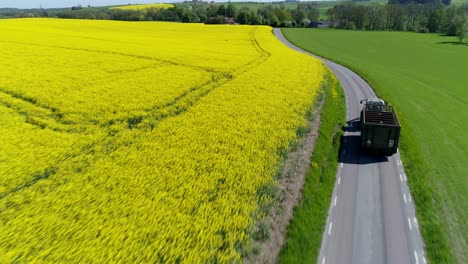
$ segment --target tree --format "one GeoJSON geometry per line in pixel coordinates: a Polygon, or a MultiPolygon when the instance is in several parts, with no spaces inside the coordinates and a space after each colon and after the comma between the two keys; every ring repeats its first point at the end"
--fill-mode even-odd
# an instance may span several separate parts
{"type": "Polygon", "coordinates": [[[435,9],[431,11],[430,12],[428,16],[427,27],[428,28],[430,32],[438,32],[440,27],[441,27],[444,15],[442,11],[442,9],[435,9]]]}
{"type": "Polygon", "coordinates": [[[279,21],[280,22],[284,21],[288,21],[292,20],[291,13],[289,11],[282,9],[277,9],[275,13],[279,21]]]}
{"type": "Polygon", "coordinates": [[[419,19],[425,15],[425,10],[424,5],[411,3],[412,4],[407,5],[406,12],[407,17],[405,30],[407,31],[411,31],[416,32],[420,27],[420,23],[419,19]]]}
{"type": "Polygon", "coordinates": [[[293,13],[293,17],[298,23],[304,19],[314,20],[315,21],[319,19],[320,13],[317,7],[317,3],[313,2],[299,2],[296,9],[296,12],[300,10],[305,12],[306,13],[306,17],[300,20],[297,20],[295,16],[294,18],[294,11],[293,13]]]}
{"type": "Polygon", "coordinates": [[[226,16],[229,17],[236,17],[236,9],[234,5],[230,3],[229,3],[226,10],[226,16]]]}
{"type": "MultiPolygon", "coordinates": [[[[213,17],[217,16],[218,8],[218,6],[216,5],[210,4],[210,5],[207,10],[206,13],[207,17],[213,17]]],[[[223,15],[224,17],[224,12],[223,15]]]]}
{"type": "Polygon", "coordinates": [[[318,9],[316,8],[312,8],[307,11],[307,16],[309,20],[312,20],[317,21],[319,19],[320,15],[320,13],[318,9]]]}
{"type": "Polygon", "coordinates": [[[381,30],[385,28],[385,21],[386,15],[385,8],[381,6],[375,5],[369,7],[368,16],[368,22],[367,29],[370,30],[381,30]]]}
{"type": "Polygon", "coordinates": [[[71,10],[78,10],[82,9],[82,6],[80,5],[76,5],[78,6],[72,6],[71,10]]]}
{"type": "Polygon", "coordinates": [[[191,14],[187,12],[183,14],[182,18],[182,22],[187,23],[189,23],[193,21],[193,18],[191,14]]]}
{"type": "Polygon", "coordinates": [[[297,9],[295,10],[294,10],[292,14],[293,18],[294,19],[296,23],[300,23],[303,20],[307,18],[307,16],[306,11],[305,11],[302,9],[297,9]]]}
{"type": "Polygon", "coordinates": [[[456,35],[460,43],[462,43],[463,39],[468,36],[468,16],[464,14],[462,15],[458,15],[454,17],[454,24],[456,28],[456,35]]]}
{"type": "Polygon", "coordinates": [[[252,10],[250,16],[250,24],[253,25],[257,25],[262,24],[261,17],[259,15],[258,16],[254,10],[252,10]]]}
{"type": "Polygon", "coordinates": [[[269,25],[275,27],[279,26],[279,22],[278,18],[275,13],[271,11],[267,11],[266,18],[269,22],[269,25]]]}
{"type": "Polygon", "coordinates": [[[225,5],[221,5],[218,7],[217,14],[219,16],[226,16],[226,10],[224,6],[225,5]]]}
{"type": "Polygon", "coordinates": [[[386,24],[386,29],[389,30],[403,31],[405,23],[404,24],[405,18],[405,6],[402,5],[390,4],[386,6],[387,11],[386,24]]]}
{"type": "Polygon", "coordinates": [[[239,24],[250,24],[251,20],[251,11],[247,8],[242,8],[238,13],[236,20],[239,24]]]}

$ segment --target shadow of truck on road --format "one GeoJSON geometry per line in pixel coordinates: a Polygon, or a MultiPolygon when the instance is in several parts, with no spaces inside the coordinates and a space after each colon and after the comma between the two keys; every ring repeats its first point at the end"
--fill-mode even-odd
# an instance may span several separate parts
{"type": "Polygon", "coordinates": [[[341,137],[341,141],[340,150],[338,156],[338,162],[346,164],[370,164],[374,163],[387,162],[388,158],[385,156],[376,156],[370,155],[364,152],[361,147],[360,124],[359,118],[355,118],[357,119],[350,120],[346,122],[346,126],[342,127],[343,131],[347,133],[341,137]]]}

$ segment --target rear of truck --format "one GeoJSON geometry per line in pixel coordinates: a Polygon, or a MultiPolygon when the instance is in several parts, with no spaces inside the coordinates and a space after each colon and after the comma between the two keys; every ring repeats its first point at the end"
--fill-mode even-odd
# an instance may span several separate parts
{"type": "Polygon", "coordinates": [[[400,133],[400,124],[394,108],[393,106],[387,105],[380,99],[368,99],[364,105],[361,114],[361,146],[365,152],[374,155],[390,156],[397,152],[400,133]]]}

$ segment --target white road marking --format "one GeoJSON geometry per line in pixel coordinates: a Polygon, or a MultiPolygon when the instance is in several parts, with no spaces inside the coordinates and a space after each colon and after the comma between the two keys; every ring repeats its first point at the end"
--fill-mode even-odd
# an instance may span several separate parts
{"type": "Polygon", "coordinates": [[[407,203],[407,199],[405,194],[403,194],[404,202],[407,203]]]}
{"type": "Polygon", "coordinates": [[[343,168],[343,163],[340,163],[340,168],[343,168]]]}
{"type": "Polygon", "coordinates": [[[423,258],[423,263],[426,264],[427,263],[425,257],[423,255],[422,260],[423,258]]]}
{"type": "Polygon", "coordinates": [[[403,181],[402,174],[398,175],[400,176],[400,181],[403,181]]]}
{"type": "Polygon", "coordinates": [[[341,181],[341,177],[339,177],[338,179],[338,183],[339,185],[341,181]]]}
{"type": "Polygon", "coordinates": [[[412,226],[410,218],[408,216],[408,219],[409,229],[412,230],[412,226]]]}
{"type": "Polygon", "coordinates": [[[417,218],[415,217],[413,217],[413,221],[414,225],[417,229],[419,229],[418,224],[417,218]]]}
{"type": "Polygon", "coordinates": [[[322,260],[321,264],[325,264],[326,262],[326,258],[325,255],[322,259],[322,260]]]}
{"type": "Polygon", "coordinates": [[[411,195],[408,195],[408,199],[411,204],[412,200],[411,195]]]}
{"type": "Polygon", "coordinates": [[[332,230],[333,222],[330,222],[329,228],[328,231],[328,235],[330,235],[332,230]]]}
{"type": "Polygon", "coordinates": [[[419,259],[416,251],[414,249],[414,253],[415,259],[416,264],[419,264],[419,259]]]}
{"type": "Polygon", "coordinates": [[[334,203],[333,201],[333,206],[336,206],[337,201],[337,197],[335,194],[334,203]]]}
{"type": "Polygon", "coordinates": [[[403,174],[404,181],[406,182],[407,180],[406,174],[403,174]]]}

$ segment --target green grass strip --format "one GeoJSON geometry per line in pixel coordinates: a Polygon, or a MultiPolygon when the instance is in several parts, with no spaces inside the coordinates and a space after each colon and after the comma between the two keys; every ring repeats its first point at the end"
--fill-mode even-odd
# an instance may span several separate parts
{"type": "MultiPolygon", "coordinates": [[[[421,231],[424,241],[428,258],[431,263],[455,263],[446,233],[441,223],[438,212],[442,212],[440,196],[439,193],[435,191],[429,180],[431,171],[429,170],[418,145],[418,141],[411,131],[408,129],[401,134],[399,147],[402,161],[404,165],[406,174],[408,175],[408,181],[416,207],[416,213],[421,231]]],[[[406,118],[400,113],[399,117],[402,127],[406,127],[406,118]]]]}
{"type": "Polygon", "coordinates": [[[338,164],[337,158],[340,145],[340,139],[343,133],[341,128],[345,120],[345,102],[343,90],[334,77],[330,77],[328,87],[325,88],[325,99],[321,114],[321,123],[319,131],[319,135],[311,159],[311,168],[306,177],[306,181],[302,190],[302,200],[295,209],[292,221],[288,227],[287,240],[280,254],[280,263],[305,263],[318,258],[323,230],[326,223],[327,216],[335,181],[336,172],[338,164]]]}

